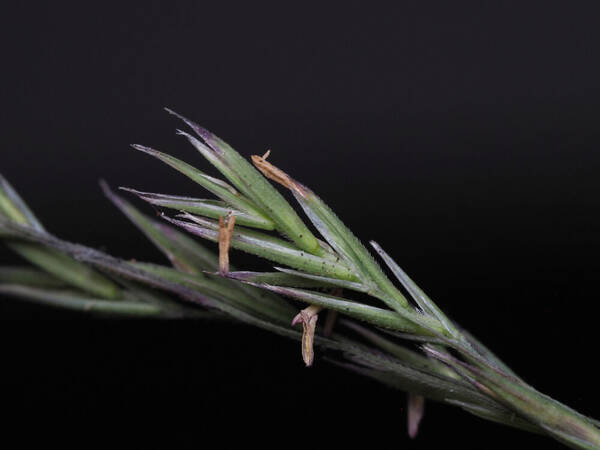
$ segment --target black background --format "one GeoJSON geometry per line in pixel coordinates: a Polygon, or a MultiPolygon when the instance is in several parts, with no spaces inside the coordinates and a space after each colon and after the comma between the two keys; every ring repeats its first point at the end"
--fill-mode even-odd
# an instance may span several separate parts
{"type": "MultiPolygon", "coordinates": [[[[202,195],[197,186],[127,145],[140,142],[167,151],[209,171],[208,164],[173,131],[181,125],[161,109],[167,105],[216,132],[246,156],[272,149],[271,161],[317,191],[363,240],[378,240],[445,311],[489,345],[530,383],[585,413],[598,416],[596,315],[600,213],[598,200],[600,76],[598,12],[593,2],[398,2],[393,8],[349,1],[337,7],[321,4],[147,1],[129,4],[104,2],[32,3],[3,7],[1,37],[0,167],[54,234],[129,258],[163,261],[161,255],[101,196],[97,179],[157,192],[202,195]]],[[[20,437],[41,436],[50,441],[72,439],[76,430],[91,440],[146,442],[165,436],[177,445],[206,445],[212,438],[284,445],[347,445],[365,437],[377,444],[428,448],[441,443],[466,448],[499,447],[516,443],[561,448],[549,440],[489,424],[452,408],[429,404],[419,439],[411,444],[405,436],[404,395],[318,361],[312,369],[303,369],[298,345],[247,327],[206,323],[98,322],[2,297],[0,312],[5,319],[75,319],[8,322],[2,323],[2,391],[4,412],[31,431],[20,437]]],[[[256,267],[256,260],[234,253],[237,266],[256,267]]],[[[15,262],[4,249],[0,259],[15,262]]]]}

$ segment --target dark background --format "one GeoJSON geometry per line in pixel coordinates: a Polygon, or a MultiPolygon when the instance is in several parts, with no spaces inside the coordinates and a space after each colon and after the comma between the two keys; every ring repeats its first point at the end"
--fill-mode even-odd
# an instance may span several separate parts
{"type": "MultiPolygon", "coordinates": [[[[210,171],[206,162],[173,131],[182,125],[161,110],[166,105],[210,128],[247,156],[273,149],[272,161],[318,192],[363,240],[377,239],[440,306],[489,345],[531,384],[587,414],[598,416],[596,307],[600,217],[598,200],[600,76],[598,11],[593,2],[398,2],[393,8],[349,1],[338,7],[317,4],[146,1],[135,4],[103,2],[41,3],[3,6],[1,33],[0,171],[16,186],[50,230],[64,238],[103,249],[115,255],[163,262],[161,255],[100,195],[97,179],[157,192],[201,195],[198,187],[158,162],[129,148],[130,143],[146,144],[171,153],[210,171]]],[[[367,437],[377,444],[426,448],[442,443],[465,448],[499,447],[516,443],[561,448],[549,440],[489,424],[452,408],[429,404],[419,439],[412,445],[405,437],[404,395],[318,361],[312,369],[303,369],[298,345],[247,327],[206,323],[155,323],[96,321],[4,298],[0,300],[2,318],[29,320],[2,323],[2,405],[15,423],[28,425],[22,439],[40,435],[50,441],[72,439],[76,430],[91,440],[150,442],[159,437],[200,447],[215,437],[225,444],[241,438],[253,444],[347,445],[367,437]]],[[[252,268],[256,260],[234,253],[237,265],[252,268]]],[[[0,255],[2,262],[16,262],[4,249],[0,255]]]]}

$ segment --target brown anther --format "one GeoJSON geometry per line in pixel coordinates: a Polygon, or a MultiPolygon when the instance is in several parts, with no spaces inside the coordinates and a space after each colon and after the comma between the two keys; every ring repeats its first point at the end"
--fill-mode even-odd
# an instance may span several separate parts
{"type": "Polygon", "coordinates": [[[219,232],[218,236],[219,250],[219,270],[220,274],[225,275],[229,272],[229,250],[236,217],[230,212],[224,217],[219,217],[219,232]]]}
{"type": "Polygon", "coordinates": [[[251,157],[252,161],[255,166],[265,177],[277,182],[290,189],[301,193],[300,189],[296,182],[291,177],[281,170],[270,163],[266,160],[270,153],[269,149],[263,156],[253,155],[251,157]]]}
{"type": "Polygon", "coordinates": [[[302,321],[303,328],[302,341],[302,354],[303,360],[306,366],[311,366],[314,360],[314,352],[313,348],[314,336],[319,313],[323,308],[319,306],[311,305],[303,310],[297,315],[294,318],[292,322],[292,326],[302,321]]]}

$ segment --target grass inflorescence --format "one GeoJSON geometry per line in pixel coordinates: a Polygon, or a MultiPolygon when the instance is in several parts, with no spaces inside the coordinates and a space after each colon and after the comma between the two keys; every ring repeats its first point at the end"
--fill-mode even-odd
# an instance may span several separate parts
{"type": "Polygon", "coordinates": [[[408,393],[408,430],[411,437],[416,436],[426,399],[453,405],[479,417],[513,427],[550,436],[574,448],[600,448],[599,424],[532,388],[481,343],[449,319],[377,242],[370,242],[374,254],[352,233],[316,193],[270,162],[270,152],[246,159],[220,138],[195,123],[169,110],[189,127],[194,134],[178,130],[224,177],[219,180],[165,153],[140,145],[132,146],[184,174],[218,198],[203,199],[122,188],[124,192],[163,211],[159,218],[149,217],[103,182],[104,195],[170,260],[170,266],[138,261],[128,261],[61,239],[49,233],[10,184],[0,176],[0,239],[31,265],[0,268],[0,293],[23,299],[100,316],[183,319],[188,318],[226,318],[256,326],[299,341],[302,358],[309,367],[323,350],[328,361],[408,393]],[[257,272],[236,269],[229,261],[230,249],[243,251],[275,263],[272,272],[257,272]],[[288,188],[309,220],[303,220],[276,187],[288,188]],[[190,235],[218,243],[219,254],[211,252],[190,235]],[[390,279],[373,255],[378,255],[395,279],[390,279]]]}

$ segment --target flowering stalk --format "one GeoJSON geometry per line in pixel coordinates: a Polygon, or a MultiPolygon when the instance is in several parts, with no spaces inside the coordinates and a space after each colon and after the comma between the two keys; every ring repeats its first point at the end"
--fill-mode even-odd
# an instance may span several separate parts
{"type": "Polygon", "coordinates": [[[335,214],[314,192],[268,161],[269,154],[252,156],[252,165],[218,137],[175,112],[198,136],[179,131],[229,182],[210,177],[190,165],[158,151],[142,146],[133,147],[162,161],[197,182],[219,198],[209,200],[124,189],[154,206],[177,212],[173,215],[162,214],[162,220],[150,219],[103,184],[105,194],[170,260],[172,267],[118,259],[89,248],[66,242],[48,233],[4,178],[0,180],[0,239],[38,268],[0,268],[0,293],[104,315],[143,317],[227,317],[301,341],[301,354],[307,366],[315,359],[314,347],[337,352],[332,362],[409,393],[409,434],[414,438],[424,411],[424,398],[450,404],[489,420],[552,437],[573,448],[600,448],[600,432],[597,421],[583,416],[531,387],[477,340],[452,322],[376,242],[370,243],[397,280],[390,280],[365,246],[352,233],[335,214]],[[278,264],[271,272],[239,271],[229,264],[229,248],[245,251],[278,264]],[[322,239],[314,234],[268,179],[289,189],[322,239]],[[219,243],[219,258],[189,237],[185,232],[219,243]],[[320,312],[329,318],[324,328],[317,319],[320,312]],[[343,292],[354,292],[360,300],[346,298],[343,292]],[[341,315],[335,323],[333,312],[341,315]]]}

